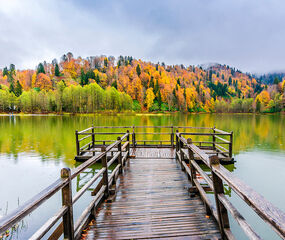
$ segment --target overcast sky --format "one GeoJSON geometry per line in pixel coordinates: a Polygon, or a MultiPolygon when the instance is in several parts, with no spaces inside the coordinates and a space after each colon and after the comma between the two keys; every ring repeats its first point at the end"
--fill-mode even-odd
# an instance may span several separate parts
{"type": "Polygon", "coordinates": [[[112,55],[116,57],[120,55],[130,55],[138,59],[169,64],[198,64],[216,62],[232,66],[246,72],[254,72],[264,73],[270,71],[276,71],[285,70],[285,0],[279,0],[151,0],[92,0],[87,1],[49,0],[0,0],[0,69],[13,62],[17,68],[33,68],[41,61],[45,60],[49,62],[54,58],[58,59],[65,53],[71,50],[75,57],[79,56],[84,57],[98,55],[112,55]]]}

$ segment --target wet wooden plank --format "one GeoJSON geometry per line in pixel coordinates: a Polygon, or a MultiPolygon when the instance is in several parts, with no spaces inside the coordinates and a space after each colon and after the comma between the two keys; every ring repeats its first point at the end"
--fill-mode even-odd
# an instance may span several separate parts
{"type": "Polygon", "coordinates": [[[196,196],[191,198],[188,191],[191,186],[185,174],[181,170],[179,165],[174,158],[175,151],[172,149],[148,149],[132,149],[130,154],[136,157],[129,160],[122,175],[118,179],[118,189],[115,201],[111,203],[104,203],[97,214],[95,224],[88,232],[88,239],[143,239],[147,238],[190,239],[220,239],[220,235],[217,223],[213,218],[207,216],[202,202],[200,198],[196,196]]]}

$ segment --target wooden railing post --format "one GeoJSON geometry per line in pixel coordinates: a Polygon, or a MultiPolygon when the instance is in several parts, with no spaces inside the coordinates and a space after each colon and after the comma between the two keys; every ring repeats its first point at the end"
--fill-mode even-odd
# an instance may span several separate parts
{"type": "Polygon", "coordinates": [[[121,149],[122,151],[121,146],[121,137],[119,136],[118,135],[117,140],[120,141],[118,145],[118,150],[119,154],[118,159],[118,163],[122,165],[121,166],[119,172],[122,173],[123,166],[122,161],[122,154],[121,149]]]}
{"type": "MultiPolygon", "coordinates": [[[[102,158],[102,167],[106,169],[103,174],[103,185],[105,185],[106,186],[104,194],[106,199],[109,195],[108,178],[108,172],[107,153],[105,153],[105,154],[102,158]]],[[[106,147],[104,146],[101,148],[101,152],[105,152],[106,151],[106,147]]]]}
{"type": "Polygon", "coordinates": [[[133,126],[132,140],[133,142],[133,148],[135,148],[136,139],[135,138],[135,127],[133,126]]]}
{"type": "Polygon", "coordinates": [[[230,134],[230,138],[229,149],[229,156],[231,160],[232,158],[232,154],[233,140],[233,133],[231,130],[230,134]]]}
{"type": "Polygon", "coordinates": [[[127,141],[129,142],[127,146],[127,158],[129,158],[130,152],[130,134],[128,129],[127,131],[128,135],[127,136],[127,141]]]}
{"type": "MultiPolygon", "coordinates": [[[[178,130],[176,130],[176,153],[178,153],[179,149],[179,139],[177,135],[178,134],[178,130]]],[[[177,154],[175,154],[176,157],[176,161],[178,159],[177,154]]]]}
{"type": "Polygon", "coordinates": [[[77,156],[81,155],[80,154],[80,148],[78,136],[78,130],[75,131],[76,141],[76,148],[77,156]]]}
{"type": "Polygon", "coordinates": [[[173,125],[171,127],[171,147],[174,148],[174,138],[173,125]]]}
{"type": "Polygon", "coordinates": [[[227,210],[224,206],[220,201],[218,197],[218,194],[222,194],[224,193],[224,189],[223,182],[214,172],[212,169],[213,166],[217,166],[220,164],[218,156],[214,155],[209,158],[210,162],[212,178],[214,190],[215,199],[218,217],[218,221],[221,234],[223,239],[226,239],[226,237],[224,229],[230,227],[229,222],[229,220],[227,210]]]}
{"type": "MultiPolygon", "coordinates": [[[[214,134],[212,139],[213,141],[213,150],[217,149],[216,148],[215,144],[216,138],[214,134]]],[[[213,132],[215,135],[216,130],[215,132],[215,125],[213,128],[213,132]]]]}
{"type": "MultiPolygon", "coordinates": [[[[194,154],[192,150],[190,149],[192,148],[188,148],[189,162],[189,164],[191,175],[190,177],[192,186],[195,186],[194,179],[196,179],[196,172],[194,167],[191,162],[191,160],[194,160],[194,154]]],[[[192,144],[192,139],[190,138],[187,139],[187,144],[192,144]]]]}
{"type": "Polygon", "coordinates": [[[93,152],[92,153],[94,157],[95,155],[95,150],[94,152],[95,148],[95,139],[94,130],[94,126],[92,123],[92,146],[93,152]]]}
{"type": "Polygon", "coordinates": [[[72,195],[71,173],[71,170],[68,168],[65,168],[61,169],[61,178],[66,179],[68,179],[68,184],[64,187],[62,189],[62,205],[67,207],[67,211],[66,212],[63,216],[63,229],[64,239],[69,239],[73,240],[74,238],[74,229],[73,214],[72,195]]]}
{"type": "Polygon", "coordinates": [[[179,146],[181,161],[181,168],[184,172],[185,171],[185,167],[184,167],[182,162],[184,161],[184,152],[182,150],[184,145],[181,139],[181,133],[179,133],[179,142],[180,142],[179,146]]]}

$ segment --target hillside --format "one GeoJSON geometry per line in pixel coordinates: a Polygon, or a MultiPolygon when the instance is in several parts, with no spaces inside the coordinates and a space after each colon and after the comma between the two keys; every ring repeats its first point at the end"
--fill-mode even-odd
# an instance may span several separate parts
{"type": "Polygon", "coordinates": [[[284,77],[274,84],[265,85],[260,80],[229,66],[217,64],[213,64],[197,66],[169,65],[147,62],[128,57],[119,56],[117,60],[112,56],[97,56],[84,59],[80,57],[74,58],[71,52],[61,57],[60,61],[54,60],[50,63],[39,63],[36,69],[17,70],[13,64],[0,70],[0,111],[5,112],[15,111],[20,112],[63,112],[82,113],[95,112],[104,110],[121,111],[129,110],[150,112],[157,111],[209,112],[274,112],[283,110],[282,101],[284,95],[285,81],[284,77]]]}

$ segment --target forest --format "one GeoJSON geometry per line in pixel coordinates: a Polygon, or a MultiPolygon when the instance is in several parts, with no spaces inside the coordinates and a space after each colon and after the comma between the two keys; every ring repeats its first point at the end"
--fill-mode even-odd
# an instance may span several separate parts
{"type": "Polygon", "coordinates": [[[169,65],[163,63],[153,63],[135,59],[129,56],[120,56],[116,59],[112,56],[93,56],[85,58],[78,57],[74,58],[73,54],[69,52],[61,57],[59,62],[56,58],[50,63],[42,62],[34,69],[17,70],[14,63],[0,70],[0,112],[5,113],[92,113],[104,111],[111,111],[120,112],[124,111],[145,112],[232,112],[236,113],[243,112],[247,113],[256,112],[279,112],[285,110],[285,77],[275,76],[274,80],[267,84],[258,78],[226,65],[215,64],[205,69],[199,66],[169,65]]]}

